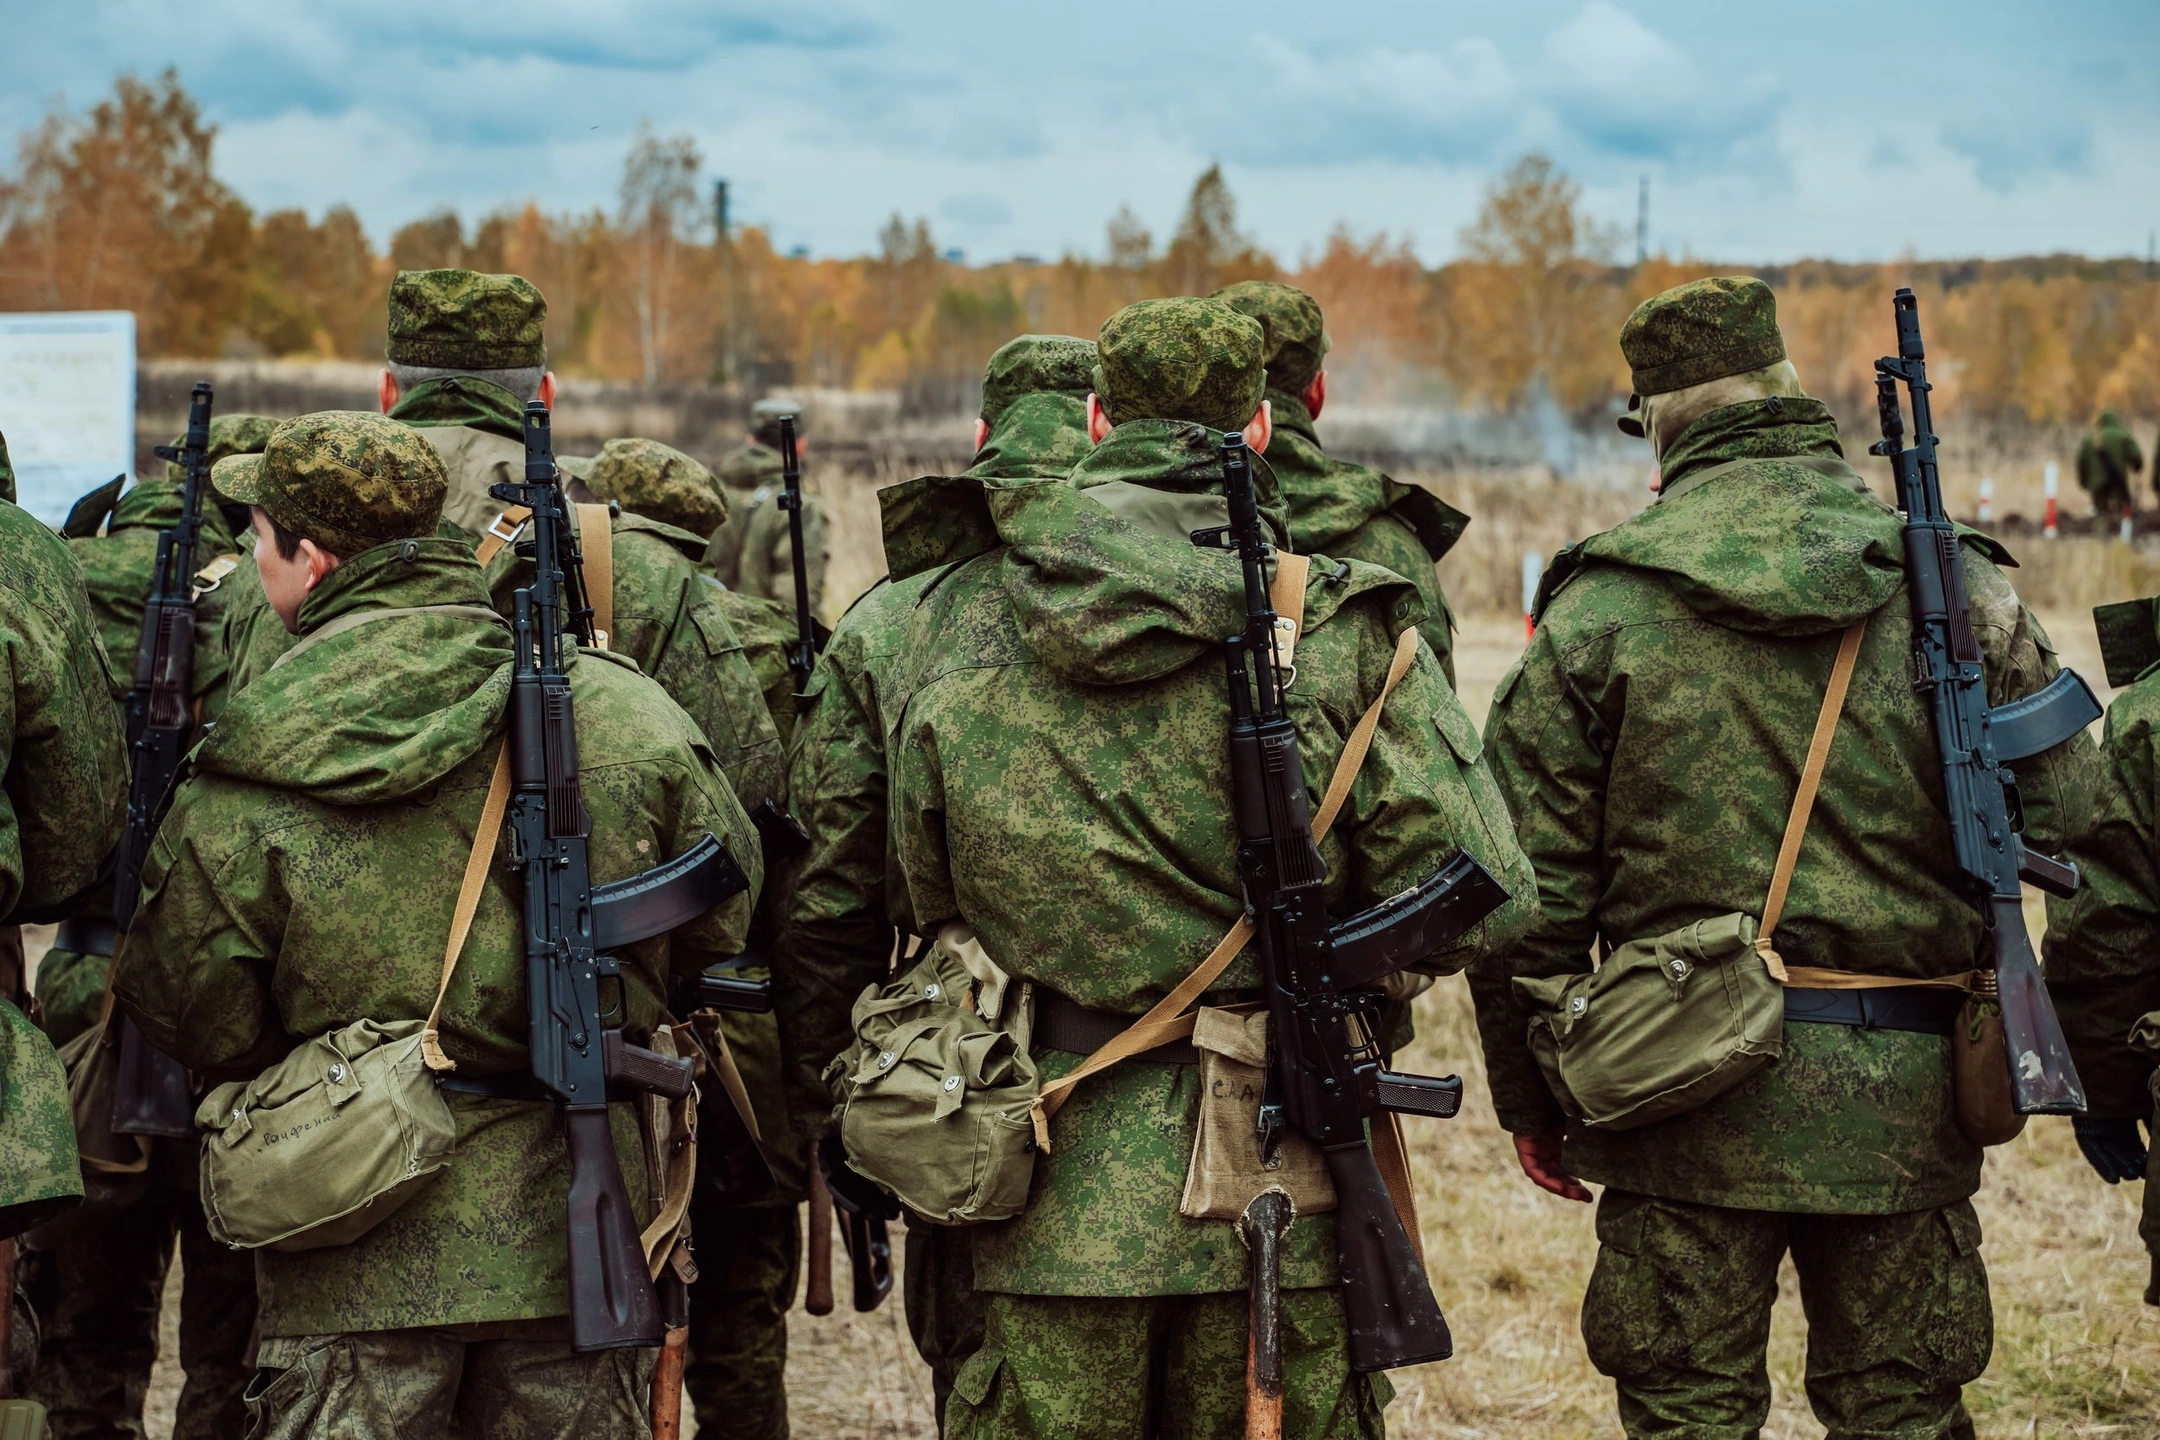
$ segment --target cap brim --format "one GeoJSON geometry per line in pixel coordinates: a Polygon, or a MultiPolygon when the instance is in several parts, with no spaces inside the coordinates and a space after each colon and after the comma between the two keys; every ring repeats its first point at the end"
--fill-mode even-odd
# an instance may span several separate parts
{"type": "Polygon", "coordinates": [[[265,457],[261,454],[230,455],[216,462],[211,472],[211,486],[220,494],[237,503],[256,505],[262,504],[262,474],[265,457]]]}

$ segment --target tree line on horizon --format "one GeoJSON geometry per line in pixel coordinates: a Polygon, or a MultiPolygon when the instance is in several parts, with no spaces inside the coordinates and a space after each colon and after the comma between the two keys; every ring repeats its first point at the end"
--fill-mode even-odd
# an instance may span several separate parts
{"type": "MultiPolygon", "coordinates": [[[[1508,408],[1548,401],[1581,420],[1615,409],[1630,388],[1615,336],[1634,303],[1671,285],[1736,267],[1664,255],[1622,264],[1617,233],[1584,210],[1579,186],[1542,155],[1528,154],[1491,182],[1452,262],[1428,269],[1405,239],[1335,230],[1320,253],[1289,265],[1247,237],[1219,166],[1197,178],[1175,231],[1160,240],[1127,208],[1110,219],[1102,255],[968,265],[943,255],[926,220],[890,218],[873,254],[837,260],[780,253],[760,226],[717,231],[694,140],[641,128],[627,155],[616,208],[551,214],[534,201],[469,220],[449,210],[405,224],[379,252],[349,207],[256,213],[216,176],[213,127],[170,70],[153,82],[122,75],[111,95],[79,114],[57,109],[19,139],[15,171],[0,177],[0,310],[130,309],[143,356],[380,359],[387,287],[395,270],[450,265],[527,275],[547,294],[549,354],[563,373],[657,385],[808,386],[899,391],[909,408],[946,413],[975,403],[982,361],[1002,341],[1028,331],[1092,335],[1116,308],[1148,296],[1203,293],[1240,278],[1280,279],[1313,293],[1332,332],[1331,394],[1358,402],[1508,408]]],[[[1778,289],[1781,324],[1804,384],[1847,417],[1868,414],[1873,360],[1887,344],[1890,291],[1912,284],[1925,304],[1941,406],[1987,427],[2082,424],[2105,405],[2147,418],[2160,413],[2160,286],[2147,263],[2059,255],[1997,261],[1806,262],[1749,268],[1778,289]]]]}

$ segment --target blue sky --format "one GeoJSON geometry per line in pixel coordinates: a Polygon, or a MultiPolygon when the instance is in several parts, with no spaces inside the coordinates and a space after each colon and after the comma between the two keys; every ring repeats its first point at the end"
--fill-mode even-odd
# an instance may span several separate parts
{"type": "Polygon", "coordinates": [[[2160,29],[2150,0],[1761,4],[1684,0],[1237,4],[1102,0],[1074,8],[964,0],[875,5],[859,0],[531,0],[513,7],[451,0],[81,0],[10,0],[0,64],[0,127],[19,132],[55,103],[88,104],[125,68],[151,75],[170,63],[220,127],[219,170],[258,209],[352,203],[379,242],[400,223],[447,205],[470,215],[533,198],[552,211],[613,205],[623,154],[640,121],[698,138],[709,174],[731,179],[736,214],[820,255],[861,253],[891,212],[928,217],[939,240],[977,259],[1102,251],[1105,220],[1126,203],[1164,237],[1195,174],[1213,159],[1225,164],[1247,229],[1287,258],[1317,248],[1336,224],[1410,237],[1428,262],[1448,258],[1485,182],[1525,149],[1543,148],[1583,182],[1593,210],[1633,234],[1638,176],[1650,175],[1652,248],[1728,260],[2013,254],[2059,250],[2142,255],[2160,218],[2160,29]]]}

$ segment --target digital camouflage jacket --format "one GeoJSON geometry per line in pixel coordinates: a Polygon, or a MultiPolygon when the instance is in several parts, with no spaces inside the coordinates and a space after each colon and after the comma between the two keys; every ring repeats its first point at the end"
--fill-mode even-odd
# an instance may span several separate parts
{"type": "MultiPolygon", "coordinates": [[[[715,468],[728,508],[728,518],[713,532],[703,562],[730,590],[779,602],[793,611],[792,531],[787,514],[776,502],[782,490],[782,457],[777,450],[755,442],[728,453],[715,468]]],[[[803,512],[806,575],[813,613],[820,615],[830,548],[829,521],[821,505],[806,494],[803,512]]]]}
{"type": "Polygon", "coordinates": [[[492,484],[522,481],[524,472],[523,405],[507,390],[478,378],[462,376],[425,381],[400,397],[388,416],[420,430],[442,459],[450,483],[441,517],[459,529],[473,545],[505,507],[489,493],[492,484]]]}
{"type": "MultiPolygon", "coordinates": [[[[116,993],[153,1043],[214,1080],[251,1077],[302,1041],[360,1020],[421,1020],[431,1008],[453,905],[504,730],[512,651],[507,627],[454,614],[381,618],[295,651],[240,692],[193,755],[152,848],[142,907],[117,960],[116,993]]],[[[363,1238],[345,1247],[258,1256],[262,1334],[281,1336],[548,1317],[564,1313],[566,1152],[551,1104],[447,1094],[460,1130],[455,1158],[444,1174],[363,1238]]],[[[624,879],[717,834],[752,877],[753,889],[667,936],[623,948],[620,1005],[629,1039],[642,1039],[661,1014],[668,977],[689,975],[740,950],[762,866],[754,833],[701,735],[649,680],[617,657],[585,652],[571,666],[594,882],[624,879]]],[[[522,1074],[530,1067],[518,871],[495,865],[443,1009],[443,1046],[465,1076],[522,1074]]],[[[487,604],[483,576],[463,542],[437,538],[385,545],[348,559],[309,596],[299,618],[303,637],[339,617],[378,608],[487,604]]],[[[642,1164],[627,1104],[617,1107],[617,1144],[630,1175],[642,1164]]]]}
{"type": "MultiPolygon", "coordinates": [[[[811,848],[780,894],[780,954],[775,981],[792,1115],[812,1137],[829,1129],[830,1099],[821,1077],[824,1068],[850,1041],[852,1004],[866,986],[885,981],[896,926],[913,929],[904,909],[905,889],[889,869],[887,732],[905,683],[899,671],[911,613],[924,594],[963,554],[923,569],[910,569],[935,542],[919,534],[949,515],[951,507],[926,492],[918,503],[887,509],[892,573],[855,602],[836,624],[806,691],[791,755],[789,789],[795,813],[812,835],[811,848]]],[[[1083,404],[1067,395],[1041,392],[1019,396],[1003,409],[965,479],[1063,478],[1088,450],[1083,404]]],[[[903,486],[882,494],[906,502],[903,486]]],[[[995,542],[990,533],[977,535],[977,544],[995,542]]]]}
{"type": "MultiPolygon", "coordinates": [[[[911,618],[907,665],[921,661],[893,739],[893,841],[910,911],[926,929],[959,917],[1011,975],[1091,1007],[1137,1017],[1202,961],[1243,910],[1228,789],[1228,705],[1219,644],[1244,621],[1236,559],[1191,545],[1189,531],[1224,522],[1217,434],[1194,424],[1146,419],[1118,426],[1064,482],[988,481],[982,492],[1000,547],[961,566],[930,590],[911,618]]],[[[976,1233],[977,1288],[1018,1293],[1085,1295],[1195,1294],[1244,1288],[1248,1264],[1230,1223],[1187,1221],[1176,1214],[1198,1115],[1198,1069],[1135,1061],[1086,1082],[1052,1122],[1053,1152],[1038,1159],[1027,1213],[976,1233]]],[[[1529,920],[1534,885],[1480,754],[1479,737],[1424,647],[1392,698],[1341,817],[1324,844],[1331,908],[1344,915],[1412,886],[1459,848],[1472,852],[1515,896],[1449,951],[1425,957],[1419,968],[1445,974],[1518,937],[1529,920]]],[[[1315,806],[1352,726],[1380,688],[1400,629],[1422,618],[1412,587],[1378,566],[1314,561],[1290,705],[1315,806]]],[[[1297,1288],[1336,1283],[1330,1219],[1299,1219],[1287,1239],[1284,1283],[1297,1288]]],[[[1226,971],[1212,1003],[1257,999],[1257,963],[1248,953],[1226,971]]],[[[1080,1056],[1039,1051],[1046,1079],[1071,1068],[1080,1056]]],[[[1268,505],[1273,480],[1255,466],[1268,505]]]]}
{"type": "Polygon", "coordinates": [[[1420,629],[1452,685],[1452,616],[1437,575],[1436,563],[1455,545],[1469,519],[1422,488],[1398,483],[1375,469],[1329,457],[1319,444],[1313,419],[1299,398],[1269,390],[1274,430],[1265,456],[1280,484],[1289,515],[1293,547],[1298,551],[1377,563],[1413,583],[1427,612],[1420,629]]]}
{"type": "MultiPolygon", "coordinates": [[[[1526,1020],[1509,980],[1590,970],[1593,943],[1613,948],[1733,911],[1758,916],[1842,630],[1870,621],[1775,941],[1787,963],[1890,976],[1943,977],[1974,967],[1982,929],[1952,863],[1931,714],[1913,685],[1899,518],[1842,458],[1829,410],[1814,400],[1769,398],[1712,411],[1691,426],[1663,456],[1664,490],[1655,506],[1561,554],[1549,573],[1532,644],[1498,689],[1486,730],[1493,765],[1538,878],[1542,916],[1521,943],[1472,971],[1489,1081],[1502,1125],[1518,1134],[1561,1129],[1563,1118],[1526,1046],[1526,1020]]],[[[1569,1129],[1566,1162],[1585,1179],[1680,1202],[1815,1213],[1888,1213],[1949,1205],[1976,1190],[1982,1154],[1955,1127],[1946,1038],[1913,1032],[1788,1023],[1779,1062],[1697,1110],[1622,1134],[1569,1129]]],[[[2010,559],[1995,542],[1968,531],[1963,557],[1993,703],[2038,690],[2058,669],[2049,641],[1997,567],[2010,559]]],[[[2082,738],[2018,766],[2031,842],[2053,851],[2092,784],[2091,746],[2082,738]]]]}
{"type": "MultiPolygon", "coordinates": [[[[781,801],[784,791],[784,756],[760,687],[737,633],[711,587],[702,581],[695,561],[703,545],[697,537],[636,514],[618,512],[611,523],[614,613],[608,649],[631,660],[656,681],[702,730],[742,804],[749,810],[768,798],[781,801]]],[[[532,566],[506,545],[491,559],[486,578],[497,612],[509,616],[514,589],[531,583],[532,566]]]]}
{"type": "MultiPolygon", "coordinates": [[[[0,502],[0,921],[21,907],[54,905],[89,888],[124,826],[128,771],[120,717],[112,699],[112,680],[79,568],[62,540],[12,503],[0,502]]],[[[65,1083],[50,1045],[11,1002],[16,975],[0,995],[0,1237],[14,1235],[82,1193],[65,1083]]]]}

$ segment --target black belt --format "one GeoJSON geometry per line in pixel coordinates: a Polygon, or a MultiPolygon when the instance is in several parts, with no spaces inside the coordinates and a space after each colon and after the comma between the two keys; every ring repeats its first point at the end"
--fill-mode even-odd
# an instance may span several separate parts
{"type": "Polygon", "coordinates": [[[1915,986],[1846,990],[1788,988],[1784,993],[1785,1019],[1790,1022],[1842,1025],[1865,1028],[1951,1035],[1965,998],[1964,992],[1915,986]]]}
{"type": "MultiPolygon", "coordinates": [[[[1082,1055],[1092,1054],[1131,1026],[1138,1017],[1087,1008],[1064,997],[1038,988],[1035,993],[1035,1011],[1030,1048],[1055,1050],[1082,1055]]],[[[1168,1042],[1130,1057],[1135,1060],[1167,1064],[1198,1065],[1199,1053],[1189,1039],[1168,1042]]]]}
{"type": "Polygon", "coordinates": [[[52,948],[88,955],[110,957],[116,953],[119,934],[117,927],[110,919],[100,917],[76,916],[60,922],[52,948]]]}

